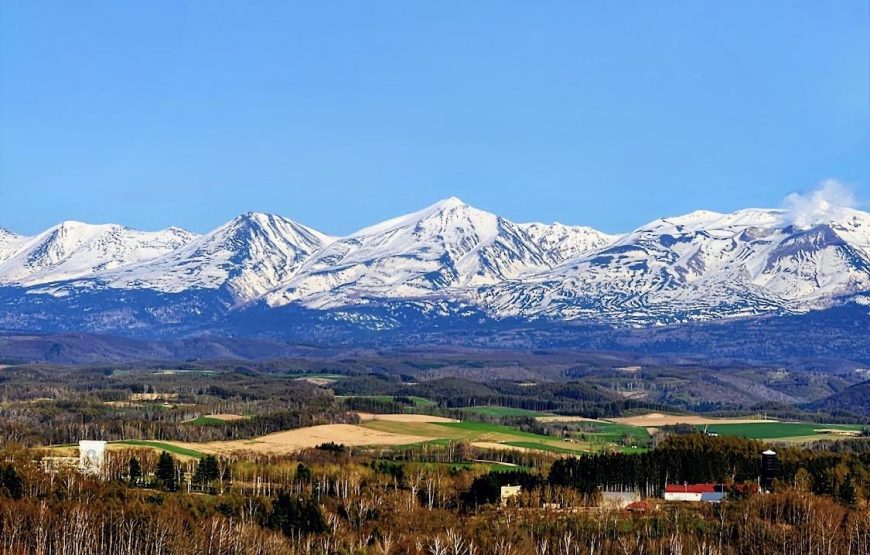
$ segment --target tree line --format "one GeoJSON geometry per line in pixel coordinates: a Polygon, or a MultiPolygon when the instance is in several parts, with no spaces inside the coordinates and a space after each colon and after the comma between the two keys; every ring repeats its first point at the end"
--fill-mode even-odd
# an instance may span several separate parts
{"type": "MultiPolygon", "coordinates": [[[[722,555],[775,553],[870,554],[870,519],[866,499],[867,460],[853,451],[832,453],[830,461],[816,452],[781,448],[782,473],[772,495],[752,495],[719,505],[653,505],[639,513],[592,508],[589,482],[604,488],[612,477],[603,468],[622,459],[618,455],[544,460],[531,471],[488,469],[485,464],[463,466],[405,460],[388,460],[368,452],[336,448],[307,450],[290,457],[238,453],[229,458],[215,457],[187,460],[143,449],[109,452],[104,480],[65,471],[45,472],[31,450],[6,450],[0,492],[0,553],[204,553],[208,554],[275,553],[393,553],[454,555],[555,555],[589,553],[714,553],[722,555]],[[819,477],[843,464],[859,491],[853,503],[830,494],[813,494],[811,486],[789,476],[791,465],[819,477]],[[503,507],[497,503],[500,485],[524,485],[522,494],[503,507]],[[20,485],[19,495],[6,485],[10,466],[20,485]],[[212,484],[211,495],[202,495],[191,483],[212,484]],[[578,474],[598,467],[586,480],[578,474]],[[576,466],[585,461],[595,462],[593,467],[576,466]]],[[[661,451],[659,458],[633,455],[637,461],[655,462],[666,474],[713,481],[748,478],[756,472],[752,461],[762,445],[747,440],[699,436],[672,437],[650,453],[661,451]]]]}

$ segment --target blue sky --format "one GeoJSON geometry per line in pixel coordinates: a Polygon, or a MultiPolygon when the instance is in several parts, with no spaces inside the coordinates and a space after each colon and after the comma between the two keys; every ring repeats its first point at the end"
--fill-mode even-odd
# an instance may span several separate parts
{"type": "Polygon", "coordinates": [[[626,2],[179,2],[40,2],[4,0],[0,2],[0,226],[30,234],[65,219],[121,223],[146,230],[178,225],[202,232],[248,210],[275,212],[338,235],[452,196],[517,221],[560,221],[622,232],[655,218],[702,208],[726,211],[752,206],[778,206],[790,192],[807,190],[831,177],[849,184],[858,199],[870,198],[870,29],[867,0],[626,2]]]}

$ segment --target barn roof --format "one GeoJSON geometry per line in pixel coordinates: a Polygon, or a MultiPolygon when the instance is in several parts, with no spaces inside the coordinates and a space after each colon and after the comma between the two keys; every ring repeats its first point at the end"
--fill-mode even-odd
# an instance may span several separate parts
{"type": "MultiPolygon", "coordinates": [[[[700,484],[667,484],[665,487],[665,493],[709,493],[717,491],[717,485],[710,483],[704,483],[700,484]]],[[[720,491],[721,487],[719,487],[720,491]]]]}

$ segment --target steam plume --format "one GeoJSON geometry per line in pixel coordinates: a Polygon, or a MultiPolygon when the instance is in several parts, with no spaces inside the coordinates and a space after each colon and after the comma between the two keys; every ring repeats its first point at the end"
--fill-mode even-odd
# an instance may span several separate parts
{"type": "Polygon", "coordinates": [[[829,221],[840,208],[855,208],[857,204],[855,196],[849,188],[835,179],[825,179],[817,189],[807,193],[792,193],[785,198],[783,205],[785,210],[784,217],[786,223],[801,228],[806,228],[829,221]]]}

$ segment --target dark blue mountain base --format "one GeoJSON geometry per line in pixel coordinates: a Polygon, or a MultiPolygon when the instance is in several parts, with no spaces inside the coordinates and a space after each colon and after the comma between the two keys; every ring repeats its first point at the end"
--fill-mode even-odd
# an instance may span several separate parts
{"type": "MultiPolygon", "coordinates": [[[[849,302],[831,308],[798,315],[785,314],[648,327],[629,327],[616,322],[580,320],[567,322],[543,319],[493,318],[477,308],[457,302],[406,301],[376,302],[329,310],[313,310],[294,304],[273,309],[263,304],[235,307],[229,295],[219,290],[196,290],[175,294],[143,290],[88,290],[64,297],[36,294],[20,288],[0,288],[0,330],[16,334],[88,333],[114,337],[111,359],[136,359],[149,352],[148,358],[174,358],[168,354],[185,350],[170,346],[195,341],[210,345],[207,354],[257,358],[290,355],[289,344],[311,344],[321,346],[372,346],[447,345],[492,348],[603,350],[763,362],[816,360],[822,366],[825,360],[870,364],[870,307],[849,302]],[[156,340],[164,347],[156,350],[140,346],[156,340]],[[136,347],[120,345],[134,338],[136,347]]],[[[0,349],[0,355],[15,358],[15,346],[7,340],[0,349]]]]}

